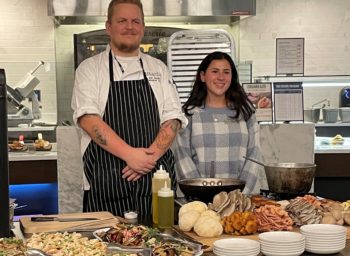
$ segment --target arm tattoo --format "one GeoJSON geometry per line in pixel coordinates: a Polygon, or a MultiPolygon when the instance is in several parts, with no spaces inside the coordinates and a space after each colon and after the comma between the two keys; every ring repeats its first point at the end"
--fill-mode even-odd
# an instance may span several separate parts
{"type": "Polygon", "coordinates": [[[103,145],[107,145],[107,140],[105,136],[97,125],[96,125],[92,127],[92,131],[95,138],[99,144],[103,145]]]}
{"type": "Polygon", "coordinates": [[[178,131],[180,123],[179,120],[175,119],[177,120],[170,120],[164,123],[159,132],[159,134],[156,139],[156,144],[158,148],[163,149],[167,149],[171,144],[174,137],[171,133],[170,135],[167,130],[168,126],[172,130],[175,135],[177,131],[178,131]]]}
{"type": "MultiPolygon", "coordinates": [[[[107,140],[106,135],[101,129],[98,125],[93,125],[91,129],[92,129],[91,134],[92,132],[91,137],[95,139],[94,140],[101,145],[107,146],[107,140]]],[[[99,115],[95,114],[85,114],[83,117],[86,119],[99,117],[99,115]]]]}
{"type": "MultiPolygon", "coordinates": [[[[107,145],[107,141],[105,136],[100,129],[99,126],[95,125],[93,126],[92,127],[92,134],[96,140],[96,142],[102,145],[107,145]]],[[[95,118],[99,116],[96,114],[87,114],[83,116],[86,118],[95,118]]]]}

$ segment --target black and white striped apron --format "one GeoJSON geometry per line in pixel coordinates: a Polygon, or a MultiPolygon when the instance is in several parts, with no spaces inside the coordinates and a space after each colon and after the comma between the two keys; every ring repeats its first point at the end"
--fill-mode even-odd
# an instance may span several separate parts
{"type": "MultiPolygon", "coordinates": [[[[83,157],[84,163],[84,171],[87,179],[90,185],[90,190],[84,192],[84,201],[83,212],[104,211],[108,211],[116,215],[122,216],[124,211],[129,210],[137,210],[140,216],[146,217],[151,215],[152,203],[152,193],[151,182],[154,171],[162,165],[169,172],[172,182],[173,189],[176,189],[176,180],[174,168],[174,156],[169,149],[157,162],[156,168],[146,175],[142,176],[139,180],[130,182],[122,178],[122,169],[126,166],[126,162],[104,150],[93,141],[91,141],[86,150],[83,157]]],[[[160,120],[157,103],[156,99],[145,73],[142,61],[140,57],[140,64],[142,68],[144,79],[138,80],[114,81],[113,70],[113,59],[111,51],[109,54],[109,64],[110,82],[108,98],[103,119],[123,140],[131,146],[138,148],[142,147],[147,148],[153,143],[160,129],[160,120]]]]}

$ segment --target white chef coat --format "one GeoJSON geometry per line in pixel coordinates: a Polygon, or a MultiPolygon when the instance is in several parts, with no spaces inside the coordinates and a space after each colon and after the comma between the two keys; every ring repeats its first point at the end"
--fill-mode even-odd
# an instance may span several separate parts
{"type": "MultiPolygon", "coordinates": [[[[161,124],[170,119],[179,119],[181,122],[181,127],[185,128],[188,122],[181,110],[181,105],[177,91],[171,75],[166,65],[159,60],[146,54],[139,52],[137,57],[126,58],[115,56],[113,66],[114,80],[136,80],[143,79],[143,71],[138,58],[142,59],[145,72],[157,101],[160,119],[161,124]],[[124,73],[122,72],[119,63],[123,66],[124,73]]],[[[108,66],[109,62],[109,55],[110,47],[108,45],[105,51],[83,61],[76,70],[75,77],[75,82],[72,99],[73,121],[77,124],[78,118],[86,114],[97,114],[102,117],[104,112],[108,96],[110,83],[108,66]]],[[[90,136],[83,130],[79,128],[81,139],[81,154],[83,155],[91,140],[90,136]]]]}

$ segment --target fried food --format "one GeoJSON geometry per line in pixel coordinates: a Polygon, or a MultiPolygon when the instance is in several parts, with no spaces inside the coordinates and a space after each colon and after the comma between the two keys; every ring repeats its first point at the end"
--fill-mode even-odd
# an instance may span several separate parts
{"type": "Polygon", "coordinates": [[[13,141],[12,143],[8,144],[9,149],[12,151],[23,151],[27,150],[27,147],[23,142],[19,141],[15,140],[17,141],[13,141]]]}
{"type": "Polygon", "coordinates": [[[237,211],[228,216],[225,216],[221,221],[224,231],[224,233],[230,234],[241,235],[246,235],[253,234],[258,231],[257,230],[258,226],[257,219],[254,213],[252,212],[239,212],[237,211]]]}
{"type": "Polygon", "coordinates": [[[49,141],[47,141],[43,139],[37,139],[39,140],[35,140],[34,145],[36,150],[51,150],[52,146],[49,141]]]}

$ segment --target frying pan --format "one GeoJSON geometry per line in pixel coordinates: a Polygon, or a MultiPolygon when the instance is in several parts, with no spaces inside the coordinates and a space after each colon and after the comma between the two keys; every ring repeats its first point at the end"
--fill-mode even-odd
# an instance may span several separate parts
{"type": "Polygon", "coordinates": [[[195,178],[193,179],[188,179],[180,180],[178,183],[181,190],[185,194],[186,199],[191,200],[199,200],[206,203],[212,202],[214,196],[219,193],[223,191],[229,192],[233,190],[238,189],[243,190],[245,186],[245,182],[241,180],[237,179],[229,178],[195,178]]]}
{"type": "Polygon", "coordinates": [[[270,191],[274,193],[297,194],[303,194],[308,193],[311,188],[313,181],[315,175],[316,165],[311,163],[274,163],[264,164],[254,159],[244,157],[248,160],[256,163],[260,165],[264,166],[265,171],[269,188],[270,191]]]}

